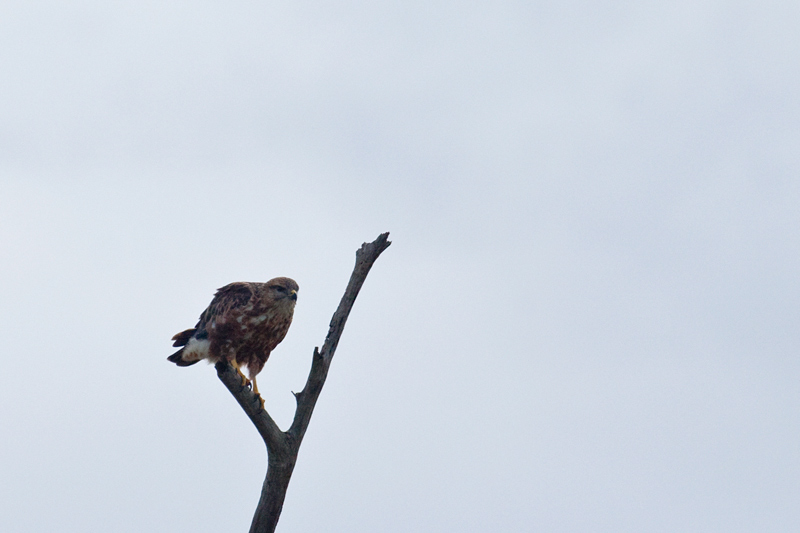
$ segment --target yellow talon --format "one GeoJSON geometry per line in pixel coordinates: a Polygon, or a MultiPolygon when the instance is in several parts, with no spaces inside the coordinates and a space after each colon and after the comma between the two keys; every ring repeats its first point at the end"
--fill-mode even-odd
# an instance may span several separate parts
{"type": "Polygon", "coordinates": [[[265,403],[264,399],[260,394],[257,387],[256,380],[255,376],[253,376],[252,381],[254,394],[259,398],[261,405],[262,410],[266,409],[265,408],[265,403]]]}
{"type": "Polygon", "coordinates": [[[238,362],[234,359],[230,360],[232,366],[236,371],[238,373],[242,380],[242,386],[245,387],[250,383],[249,381],[241,371],[238,362]]]}

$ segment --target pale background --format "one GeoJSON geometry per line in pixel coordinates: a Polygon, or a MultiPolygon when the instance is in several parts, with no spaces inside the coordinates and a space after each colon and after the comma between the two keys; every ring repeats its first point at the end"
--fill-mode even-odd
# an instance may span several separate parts
{"type": "Polygon", "coordinates": [[[239,407],[206,364],[180,369],[167,362],[172,334],[192,326],[217,287],[232,281],[294,276],[302,288],[293,327],[259,378],[271,412],[286,429],[315,345],[321,345],[361,243],[389,230],[394,243],[377,262],[355,306],[309,429],[289,491],[279,532],[800,532],[800,97],[800,3],[787,1],[585,2],[289,2],[5,1],[0,4],[0,425],[0,530],[7,532],[246,532],[265,472],[265,447],[239,407]]]}

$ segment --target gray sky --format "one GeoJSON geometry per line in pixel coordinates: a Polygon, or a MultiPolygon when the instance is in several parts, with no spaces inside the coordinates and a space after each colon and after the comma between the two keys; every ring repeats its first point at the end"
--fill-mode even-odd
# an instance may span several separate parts
{"type": "Polygon", "coordinates": [[[291,276],[302,286],[294,324],[258,379],[271,413],[286,429],[315,345],[321,345],[361,243],[389,230],[394,243],[377,262],[354,308],[301,451],[278,530],[373,532],[735,532],[800,530],[800,329],[800,99],[800,8],[793,2],[388,2],[6,2],[0,4],[0,326],[4,342],[0,380],[0,530],[19,532],[247,531],[265,472],[264,444],[210,366],[177,367],[168,363],[171,335],[193,325],[217,288],[231,281],[291,276]]]}

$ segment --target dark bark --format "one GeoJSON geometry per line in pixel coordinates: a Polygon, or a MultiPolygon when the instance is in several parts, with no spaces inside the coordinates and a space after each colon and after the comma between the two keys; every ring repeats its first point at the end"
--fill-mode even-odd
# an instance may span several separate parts
{"type": "Polygon", "coordinates": [[[320,393],[324,385],[332,359],[352,307],[370,269],[381,253],[391,244],[388,240],[388,233],[384,233],[371,243],[364,243],[356,253],[356,263],[345,292],[333,317],[322,349],[314,348],[311,368],[306,385],[301,392],[295,394],[297,406],[292,425],[286,432],[282,432],[266,410],[261,407],[261,399],[248,387],[243,385],[240,377],[228,363],[223,361],[215,364],[219,378],[236,399],[253,423],[266,444],[268,459],[267,473],[262,489],[261,497],[250,528],[250,533],[271,533],[275,530],[282,508],[288,486],[296,461],[298,452],[320,393]]]}

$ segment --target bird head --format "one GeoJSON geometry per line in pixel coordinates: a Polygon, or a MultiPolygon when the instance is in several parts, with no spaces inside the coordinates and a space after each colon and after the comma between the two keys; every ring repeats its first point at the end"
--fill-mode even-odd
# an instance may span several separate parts
{"type": "Polygon", "coordinates": [[[294,305],[297,299],[297,292],[300,290],[298,284],[290,278],[284,277],[278,277],[267,282],[267,286],[271,296],[275,301],[285,299],[293,305],[294,305]]]}

